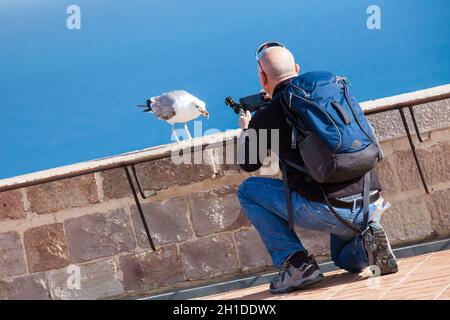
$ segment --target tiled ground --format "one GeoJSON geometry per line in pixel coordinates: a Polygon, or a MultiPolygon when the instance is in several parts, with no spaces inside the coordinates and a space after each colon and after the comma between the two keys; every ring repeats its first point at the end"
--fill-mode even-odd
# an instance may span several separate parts
{"type": "Polygon", "coordinates": [[[306,290],[280,295],[272,295],[268,290],[268,285],[264,285],[250,288],[232,291],[223,294],[206,297],[204,299],[224,300],[233,299],[280,299],[284,300],[291,299],[403,299],[441,299],[450,300],[450,250],[447,250],[398,260],[400,272],[376,278],[369,278],[370,273],[368,270],[358,275],[355,275],[341,271],[328,272],[325,279],[320,283],[306,290]]]}

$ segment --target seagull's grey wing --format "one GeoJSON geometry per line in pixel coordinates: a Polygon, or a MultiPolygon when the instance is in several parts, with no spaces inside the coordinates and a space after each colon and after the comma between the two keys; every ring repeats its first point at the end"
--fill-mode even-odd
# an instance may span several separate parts
{"type": "Polygon", "coordinates": [[[168,120],[171,118],[176,115],[174,108],[175,100],[172,96],[168,94],[163,94],[165,95],[158,96],[151,99],[152,103],[151,104],[152,111],[155,115],[157,117],[163,120],[168,120]]]}

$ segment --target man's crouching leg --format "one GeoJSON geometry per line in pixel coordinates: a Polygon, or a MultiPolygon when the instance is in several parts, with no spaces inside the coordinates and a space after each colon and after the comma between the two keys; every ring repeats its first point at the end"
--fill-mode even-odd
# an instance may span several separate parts
{"type": "Polygon", "coordinates": [[[330,234],[330,238],[331,256],[334,264],[340,268],[352,273],[359,273],[369,265],[367,255],[364,248],[364,243],[362,237],[355,237],[350,239],[342,238],[334,234],[330,234]]]}
{"type": "Polygon", "coordinates": [[[398,267],[395,256],[391,248],[389,241],[385,232],[379,223],[371,222],[363,236],[358,236],[351,239],[343,239],[331,233],[330,242],[332,258],[336,266],[353,273],[359,273],[368,266],[375,268],[373,271],[380,275],[394,273],[398,271],[398,267]]]}
{"type": "Polygon", "coordinates": [[[313,256],[308,255],[307,251],[303,246],[295,232],[288,228],[286,203],[284,193],[283,180],[260,177],[250,177],[241,184],[238,191],[238,196],[243,212],[249,220],[255,227],[259,234],[272,258],[273,265],[281,269],[279,275],[272,280],[270,287],[271,293],[285,293],[301,289],[305,287],[318,282],[324,278],[322,273],[313,256]]]}

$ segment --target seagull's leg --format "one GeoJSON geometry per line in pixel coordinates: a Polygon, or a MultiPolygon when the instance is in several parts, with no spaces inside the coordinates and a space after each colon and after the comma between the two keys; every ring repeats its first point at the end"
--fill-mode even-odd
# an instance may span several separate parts
{"type": "Polygon", "coordinates": [[[185,121],[184,125],[184,129],[187,135],[189,140],[192,140],[192,137],[188,129],[187,124],[185,121]]]}
{"type": "Polygon", "coordinates": [[[174,137],[177,143],[181,143],[180,142],[176,133],[176,131],[174,125],[175,124],[171,124],[172,128],[172,134],[174,137]]]}

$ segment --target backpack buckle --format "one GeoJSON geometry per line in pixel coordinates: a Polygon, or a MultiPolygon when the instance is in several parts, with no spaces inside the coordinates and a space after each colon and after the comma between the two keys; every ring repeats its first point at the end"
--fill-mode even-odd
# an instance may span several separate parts
{"type": "Polygon", "coordinates": [[[296,149],[297,143],[297,131],[295,127],[293,126],[292,126],[291,143],[291,149],[296,149]]]}
{"type": "Polygon", "coordinates": [[[368,223],[368,226],[362,231],[361,232],[361,236],[362,236],[366,235],[364,234],[367,233],[368,230],[369,232],[370,227],[368,223]]]}
{"type": "Polygon", "coordinates": [[[337,76],[336,78],[338,83],[340,80],[343,84],[351,86],[351,84],[349,80],[345,77],[343,77],[337,76]]]}

